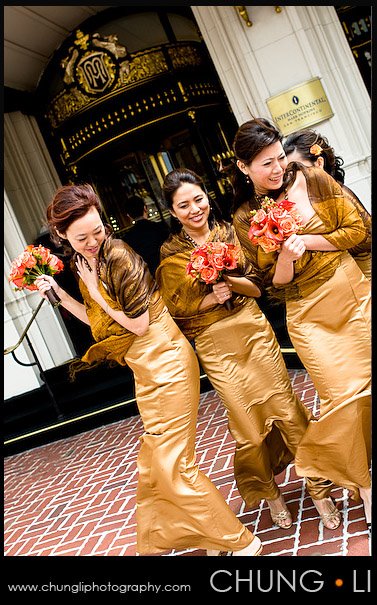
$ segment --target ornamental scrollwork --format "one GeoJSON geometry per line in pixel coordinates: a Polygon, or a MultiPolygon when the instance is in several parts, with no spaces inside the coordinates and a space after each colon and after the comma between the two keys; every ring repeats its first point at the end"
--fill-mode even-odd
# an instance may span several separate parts
{"type": "Polygon", "coordinates": [[[101,98],[113,94],[118,94],[130,86],[169,71],[172,67],[178,70],[185,67],[198,66],[203,62],[200,53],[193,45],[180,43],[157,47],[140,52],[130,54],[125,46],[119,43],[116,35],[101,36],[97,33],[86,34],[77,29],[73,44],[69,47],[67,55],[59,62],[63,72],[62,78],[66,88],[51,101],[45,116],[53,128],[57,128],[66,120],[95,103],[101,98]]]}

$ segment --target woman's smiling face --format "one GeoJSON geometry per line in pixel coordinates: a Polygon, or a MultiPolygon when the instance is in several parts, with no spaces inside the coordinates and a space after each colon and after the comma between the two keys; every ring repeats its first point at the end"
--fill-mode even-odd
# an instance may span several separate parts
{"type": "Polygon", "coordinates": [[[100,247],[106,237],[105,228],[97,209],[95,207],[91,207],[85,215],[71,223],[67,229],[66,233],[63,234],[57,233],[62,237],[68,240],[73,249],[88,259],[90,259],[97,256],[100,247]]]}
{"type": "Polygon", "coordinates": [[[171,214],[179,220],[182,225],[190,230],[197,230],[202,228],[206,225],[210,211],[210,207],[208,198],[204,191],[198,185],[185,182],[177,189],[172,197],[172,205],[171,214]]]}
{"type": "Polygon", "coordinates": [[[239,160],[237,162],[239,169],[253,182],[255,189],[258,194],[267,194],[269,191],[278,189],[282,186],[284,173],[288,163],[284,150],[280,141],[274,143],[265,147],[248,165],[239,160]]]}

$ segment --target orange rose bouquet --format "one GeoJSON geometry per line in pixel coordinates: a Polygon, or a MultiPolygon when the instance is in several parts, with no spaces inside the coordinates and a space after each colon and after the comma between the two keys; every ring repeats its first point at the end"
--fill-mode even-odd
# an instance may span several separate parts
{"type": "MultiPolygon", "coordinates": [[[[38,289],[34,282],[36,278],[42,275],[48,275],[53,276],[63,270],[64,266],[62,261],[48,249],[41,245],[37,246],[32,245],[28,245],[23,252],[14,259],[11,264],[11,270],[8,279],[15,286],[15,290],[18,291],[23,289],[34,290],[38,289]]],[[[53,306],[57,306],[62,302],[52,287],[50,290],[46,291],[46,295],[53,306]]]]}
{"type": "MultiPolygon", "coordinates": [[[[186,274],[190,275],[194,278],[209,285],[221,281],[224,272],[234,270],[237,266],[237,262],[239,253],[238,248],[235,244],[217,241],[219,242],[210,242],[196,248],[192,251],[190,260],[186,267],[186,274]]],[[[233,303],[228,299],[223,305],[229,310],[233,309],[233,303]]]]}
{"type": "Polygon", "coordinates": [[[257,210],[251,211],[250,230],[249,228],[248,237],[254,245],[260,245],[266,253],[279,250],[284,240],[294,233],[299,232],[302,228],[302,219],[294,208],[296,204],[285,199],[278,202],[266,196],[261,200],[261,207],[257,210]]]}

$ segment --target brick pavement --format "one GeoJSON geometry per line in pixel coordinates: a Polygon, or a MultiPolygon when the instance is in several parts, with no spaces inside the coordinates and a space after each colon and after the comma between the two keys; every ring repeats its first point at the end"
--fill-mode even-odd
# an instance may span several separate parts
{"type": "MultiPolygon", "coordinates": [[[[137,477],[136,459],[142,426],[140,416],[135,416],[5,458],[4,551],[6,557],[21,556],[136,556],[135,497],[137,477]]],[[[335,532],[324,528],[310,499],[305,492],[303,480],[296,475],[292,464],[277,478],[294,518],[294,525],[287,531],[272,525],[268,509],[264,500],[257,508],[248,509],[239,494],[233,476],[234,443],[228,431],[225,411],[216,393],[211,391],[202,395],[199,411],[197,439],[197,454],[200,467],[213,481],[242,522],[260,537],[264,545],[263,556],[369,556],[369,539],[362,505],[349,500],[346,490],[336,489],[333,494],[343,515],[343,523],[335,532]]],[[[294,389],[305,404],[317,414],[317,396],[305,370],[289,370],[294,389]]],[[[178,552],[173,550],[160,556],[203,556],[205,551],[192,549],[178,552]]]]}

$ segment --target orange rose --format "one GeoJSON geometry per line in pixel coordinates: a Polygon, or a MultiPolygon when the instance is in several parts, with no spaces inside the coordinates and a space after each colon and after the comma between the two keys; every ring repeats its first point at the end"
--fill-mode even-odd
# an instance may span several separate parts
{"type": "Polygon", "coordinates": [[[262,236],[262,237],[258,239],[256,243],[261,246],[261,247],[265,253],[269,253],[280,249],[281,243],[274,241],[266,236],[262,236]]]}
{"type": "Polygon", "coordinates": [[[284,235],[285,239],[286,238],[293,234],[297,232],[297,224],[295,220],[291,217],[290,216],[286,216],[281,219],[279,223],[280,227],[281,230],[284,235]]]}
{"type": "Polygon", "coordinates": [[[227,244],[219,241],[220,242],[212,242],[210,246],[211,248],[211,252],[214,254],[219,255],[223,254],[224,248],[226,248],[227,244]]]}
{"type": "Polygon", "coordinates": [[[64,268],[64,265],[62,261],[55,255],[51,254],[49,259],[48,261],[48,265],[52,274],[60,271],[64,268]]]}
{"type": "Polygon", "coordinates": [[[259,237],[263,236],[266,231],[268,227],[267,221],[263,227],[254,223],[251,224],[248,234],[248,236],[251,240],[252,237],[259,237]]]}
{"type": "Polygon", "coordinates": [[[15,279],[23,277],[25,271],[25,267],[22,265],[18,266],[12,263],[11,270],[9,277],[9,280],[12,281],[15,279]]]}
{"type": "Polygon", "coordinates": [[[21,258],[21,262],[25,267],[26,268],[30,268],[34,267],[37,263],[37,259],[29,252],[26,250],[22,253],[21,258]]]}
{"type": "Polygon", "coordinates": [[[206,283],[206,284],[215,283],[219,276],[219,273],[216,268],[212,267],[208,266],[210,267],[204,267],[200,272],[200,279],[206,283]]]}
{"type": "Polygon", "coordinates": [[[50,250],[45,248],[41,245],[37,246],[39,247],[33,247],[31,251],[31,252],[37,259],[41,261],[40,265],[41,264],[47,264],[52,256],[50,250]]]}
{"type": "Polygon", "coordinates": [[[24,281],[23,277],[19,278],[14,278],[10,280],[17,289],[22,289],[24,286],[24,281]]]}
{"type": "Polygon", "coordinates": [[[256,223],[264,223],[267,217],[267,214],[264,209],[261,208],[257,210],[253,217],[253,221],[256,223]]]}
{"type": "Polygon", "coordinates": [[[201,268],[208,265],[208,262],[204,256],[198,256],[194,258],[192,262],[192,268],[199,271],[201,268]]]}
{"type": "Polygon", "coordinates": [[[213,254],[211,260],[212,264],[215,268],[219,270],[223,269],[224,264],[223,261],[224,259],[222,251],[221,253],[217,253],[213,254]]]}

